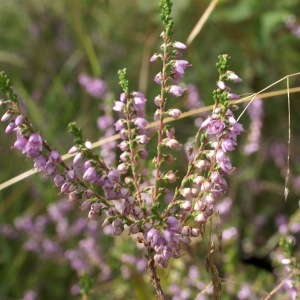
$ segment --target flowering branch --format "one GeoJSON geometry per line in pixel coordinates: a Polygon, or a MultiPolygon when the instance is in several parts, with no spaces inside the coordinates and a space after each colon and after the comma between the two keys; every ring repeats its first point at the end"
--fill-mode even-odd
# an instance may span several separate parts
{"type": "MultiPolygon", "coordinates": [[[[194,152],[189,161],[187,170],[179,185],[175,186],[177,179],[176,173],[171,169],[162,173],[162,163],[171,164],[175,161],[172,153],[164,153],[164,146],[170,151],[178,147],[179,143],[175,137],[175,128],[164,124],[164,119],[167,115],[177,119],[182,113],[178,108],[167,109],[168,100],[167,95],[181,97],[185,89],[178,85],[185,72],[185,68],[192,65],[187,61],[178,59],[183,55],[178,51],[187,47],[180,42],[171,40],[173,21],[170,16],[172,4],[170,0],[162,0],[160,6],[162,10],[161,18],[165,28],[161,35],[163,42],[160,55],[156,53],[150,58],[151,62],[158,60],[162,61],[162,71],[155,76],[154,81],[160,85],[160,94],[153,99],[157,108],[153,118],[159,122],[157,129],[158,138],[156,155],[152,161],[155,169],[154,182],[147,182],[140,173],[141,161],[149,156],[145,146],[149,140],[146,131],[147,121],[145,115],[146,96],[138,91],[129,92],[129,83],[126,77],[126,69],[119,71],[120,84],[123,90],[119,100],[115,100],[113,110],[121,116],[115,123],[115,129],[119,132],[121,140],[119,147],[122,153],[119,158],[120,164],[115,168],[108,166],[103,159],[93,153],[91,142],[84,141],[81,129],[74,123],[69,123],[69,132],[74,135],[74,144],[68,153],[76,154],[70,167],[63,163],[59,152],[52,149],[28,121],[26,116],[20,110],[17,103],[17,96],[13,93],[10,82],[4,72],[0,72],[0,87],[9,99],[0,102],[0,106],[9,108],[0,121],[10,121],[5,133],[16,132],[17,139],[13,147],[23,152],[27,158],[34,160],[34,167],[48,176],[52,176],[55,186],[60,188],[61,193],[68,195],[68,203],[84,200],[79,208],[88,213],[88,219],[98,219],[104,212],[106,216],[102,226],[112,225],[112,235],[118,236],[128,227],[129,233],[133,235],[140,233],[136,240],[145,245],[147,251],[148,265],[147,270],[150,276],[150,282],[154,286],[158,299],[167,299],[166,295],[161,287],[159,278],[156,273],[156,265],[166,269],[171,258],[181,258],[183,245],[191,243],[191,238],[203,235],[208,218],[215,213],[214,207],[228,189],[225,176],[235,171],[227,152],[233,151],[237,143],[237,136],[244,131],[243,126],[237,122],[231,110],[229,100],[240,99],[238,95],[231,93],[231,88],[226,85],[227,82],[236,83],[243,81],[229,69],[230,56],[226,55],[219,56],[217,89],[213,92],[214,106],[212,114],[201,125],[200,130],[206,130],[200,137],[200,145],[198,150],[194,152]],[[167,192],[164,183],[174,184],[172,201],[165,207],[160,197],[167,192]],[[58,173],[58,165],[63,168],[63,173],[58,173]],[[96,192],[98,187],[102,188],[101,193],[96,192]],[[177,85],[169,84],[170,79],[177,85]]],[[[208,257],[210,274],[216,284],[214,294],[219,295],[219,281],[212,257],[214,250],[212,246],[208,257]]]]}

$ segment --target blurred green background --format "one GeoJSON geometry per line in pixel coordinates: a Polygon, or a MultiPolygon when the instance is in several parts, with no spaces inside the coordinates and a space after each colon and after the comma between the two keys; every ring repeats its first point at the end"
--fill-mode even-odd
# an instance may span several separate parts
{"type": "MultiPolygon", "coordinates": [[[[97,126],[96,120],[103,112],[103,100],[92,98],[76,80],[81,73],[100,78],[108,84],[109,95],[104,105],[110,105],[121,93],[117,71],[126,67],[131,90],[139,90],[148,97],[147,114],[152,121],[154,106],[152,100],[160,90],[152,78],[161,69],[158,62],[149,65],[149,57],[158,50],[162,41],[159,35],[163,29],[160,22],[158,0],[44,0],[10,1],[0,0],[0,69],[5,71],[11,79],[21,105],[31,121],[53,148],[65,154],[72,145],[72,138],[67,132],[67,124],[74,120],[83,128],[85,137],[94,142],[103,135],[97,126]]],[[[291,94],[291,127],[292,137],[291,148],[290,193],[286,203],[283,197],[286,169],[288,129],[287,95],[264,99],[259,150],[249,155],[243,151],[248,138],[251,119],[247,113],[240,119],[248,132],[239,138],[240,146],[231,156],[237,170],[230,180],[229,195],[233,202],[228,212],[222,217],[222,230],[235,227],[239,235],[224,242],[224,254],[216,254],[220,275],[224,280],[222,299],[259,299],[264,295],[263,291],[271,291],[285,275],[277,259],[283,252],[277,248],[280,237],[292,234],[297,238],[296,226],[300,223],[299,210],[300,180],[299,114],[298,94],[291,94]],[[250,287],[251,297],[238,296],[244,286],[250,287]]],[[[185,52],[183,58],[194,65],[187,69],[183,83],[196,85],[204,105],[212,104],[212,91],[218,78],[215,66],[218,54],[228,53],[232,58],[232,69],[245,81],[233,87],[233,93],[240,94],[257,92],[288,74],[300,71],[300,38],[287,27],[285,22],[291,14],[295,16],[294,27],[300,26],[300,6],[298,0],[229,0],[220,1],[199,34],[185,52]]],[[[35,175],[0,191],[0,223],[3,232],[0,238],[0,299],[21,299],[27,289],[37,292],[36,299],[80,299],[69,291],[78,281],[78,275],[66,260],[56,257],[43,257],[43,253],[33,253],[24,250],[24,244],[31,236],[21,231],[16,233],[16,218],[29,218],[35,220],[38,216],[47,214],[47,206],[59,201],[58,190],[52,188],[52,180],[35,175]]],[[[126,267],[131,275],[126,279],[119,255],[126,253],[142,257],[142,252],[137,251],[128,237],[109,238],[99,229],[97,238],[104,262],[111,267],[111,275],[105,279],[98,278],[99,265],[91,271],[95,279],[94,294],[90,299],[155,299],[146,274],[140,275],[133,266],[126,267]]],[[[210,282],[203,265],[207,246],[206,241],[191,244],[182,260],[173,262],[169,271],[161,271],[162,281],[166,289],[173,283],[190,294],[185,298],[184,293],[177,299],[193,299],[210,282]],[[192,276],[188,271],[194,264],[199,270],[198,285],[185,280],[192,276]]],[[[210,2],[197,0],[173,0],[174,40],[185,42],[187,38],[210,2]]],[[[15,141],[14,136],[2,133],[1,137],[0,184],[32,167],[32,163],[15,150],[9,150],[15,141]]],[[[175,123],[178,140],[183,144],[196,133],[194,117],[175,123]]],[[[64,240],[60,247],[65,250],[74,248],[81,239],[89,237],[87,232],[64,240]]],[[[85,215],[75,207],[67,212],[69,225],[85,215]]],[[[43,234],[58,243],[54,225],[50,224],[43,234]]],[[[184,110],[184,101],[188,101],[188,92],[184,97],[174,100],[173,106],[184,110]]],[[[288,299],[287,291],[282,289],[274,299],[288,299]]],[[[299,76],[290,79],[290,87],[300,86],[299,76]]],[[[286,88],[286,80],[270,89],[276,90],[286,88]]],[[[153,154],[155,141],[148,146],[153,154]]],[[[0,129],[3,133],[7,124],[1,123],[0,129]]],[[[184,151],[177,154],[184,159],[184,151]]],[[[299,247],[296,243],[295,250],[297,256],[299,247]]]]}

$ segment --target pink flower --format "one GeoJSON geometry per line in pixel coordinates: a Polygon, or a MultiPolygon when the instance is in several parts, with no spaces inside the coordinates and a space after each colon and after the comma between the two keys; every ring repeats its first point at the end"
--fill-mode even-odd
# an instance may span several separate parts
{"type": "Polygon", "coordinates": [[[153,248],[156,245],[158,241],[160,236],[158,230],[154,228],[151,228],[148,232],[146,236],[146,240],[153,248]]]}
{"type": "Polygon", "coordinates": [[[55,164],[59,163],[63,160],[61,160],[61,156],[59,152],[57,151],[51,151],[49,154],[49,162],[51,162],[55,164]]]}
{"type": "Polygon", "coordinates": [[[125,104],[123,102],[119,101],[115,101],[114,103],[113,110],[120,112],[122,111],[125,106],[125,104]]]}
{"type": "Polygon", "coordinates": [[[138,143],[141,144],[147,144],[149,140],[149,138],[145,135],[139,135],[138,137],[137,135],[137,139],[136,137],[138,143]]]}
{"type": "Polygon", "coordinates": [[[234,123],[231,127],[229,132],[229,136],[234,140],[236,140],[237,136],[238,135],[242,132],[246,130],[243,129],[243,125],[239,123],[234,123]]]}
{"type": "Polygon", "coordinates": [[[96,180],[97,174],[94,168],[93,167],[89,167],[85,172],[83,176],[83,180],[92,183],[96,180]]]}
{"type": "Polygon", "coordinates": [[[21,151],[23,152],[21,153],[25,153],[26,152],[27,144],[28,140],[24,137],[23,136],[19,136],[14,144],[15,145],[10,148],[15,148],[21,151]]]}
{"type": "Polygon", "coordinates": [[[45,170],[44,169],[46,165],[47,161],[47,159],[45,157],[41,156],[40,156],[34,159],[34,168],[35,168],[39,171],[45,170]]]}
{"type": "Polygon", "coordinates": [[[240,77],[237,76],[234,72],[228,71],[227,70],[226,76],[227,74],[227,78],[232,82],[235,83],[239,83],[243,81],[240,77]]]}
{"type": "Polygon", "coordinates": [[[120,120],[116,120],[118,121],[114,124],[116,132],[117,131],[119,131],[125,128],[126,120],[122,119],[118,119],[120,120]]]}
{"type": "Polygon", "coordinates": [[[154,80],[157,84],[161,84],[162,80],[162,75],[160,71],[159,73],[155,75],[154,80]]]}
{"type": "Polygon", "coordinates": [[[235,141],[229,138],[225,138],[223,139],[222,140],[222,150],[225,152],[230,151],[232,151],[236,148],[234,147],[238,144],[235,141]]]}
{"type": "Polygon", "coordinates": [[[180,42],[177,42],[177,41],[173,43],[173,47],[180,49],[185,49],[188,47],[186,45],[180,42]]]}
{"type": "Polygon", "coordinates": [[[20,115],[16,117],[15,122],[15,126],[19,126],[23,123],[24,119],[25,118],[21,115],[20,115]]]}
{"type": "Polygon", "coordinates": [[[15,127],[15,122],[13,121],[11,121],[8,125],[5,131],[5,134],[7,134],[13,131],[15,127]]]}
{"type": "Polygon", "coordinates": [[[122,93],[120,96],[120,101],[124,103],[126,102],[127,97],[125,93],[122,93]]]}
{"type": "Polygon", "coordinates": [[[146,119],[139,117],[138,117],[134,120],[134,124],[138,127],[144,129],[147,125],[149,123],[146,119]]]}
{"type": "Polygon", "coordinates": [[[177,97],[181,96],[183,94],[184,90],[184,88],[183,90],[180,86],[172,85],[169,90],[170,93],[177,97]]]}
{"type": "Polygon", "coordinates": [[[174,71],[181,74],[185,74],[184,73],[185,68],[188,66],[188,61],[184,60],[176,60],[174,66],[174,71]]]}
{"type": "Polygon", "coordinates": [[[228,99],[231,100],[236,100],[240,99],[240,96],[237,95],[232,93],[229,93],[227,96],[228,99]]]}
{"type": "Polygon", "coordinates": [[[179,144],[179,142],[177,140],[173,139],[169,139],[166,144],[170,149],[172,149],[176,148],[179,144]]]}
{"type": "Polygon", "coordinates": [[[225,83],[223,81],[219,81],[218,80],[217,85],[221,90],[224,90],[226,87],[225,83]]]}
{"type": "Polygon", "coordinates": [[[169,114],[169,115],[175,119],[179,118],[181,114],[181,111],[178,109],[170,109],[169,114]]]}
{"type": "Polygon", "coordinates": [[[224,161],[220,163],[220,166],[224,173],[229,174],[231,174],[233,170],[232,164],[231,163],[229,159],[226,161],[224,161]]]}
{"type": "Polygon", "coordinates": [[[224,131],[225,127],[225,124],[222,122],[218,120],[212,120],[209,124],[207,131],[208,134],[215,134],[219,136],[221,136],[223,131],[224,131]]]}
{"type": "Polygon", "coordinates": [[[159,59],[161,56],[158,54],[156,53],[152,55],[150,59],[150,62],[154,62],[154,61],[159,59]]]}

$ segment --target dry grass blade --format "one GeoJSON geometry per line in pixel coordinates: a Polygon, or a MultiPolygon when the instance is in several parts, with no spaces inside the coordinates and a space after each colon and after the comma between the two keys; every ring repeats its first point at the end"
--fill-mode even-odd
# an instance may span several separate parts
{"type": "Polygon", "coordinates": [[[210,4],[205,11],[191,32],[186,42],[187,45],[190,45],[191,43],[197,35],[198,35],[202,28],[205,23],[214,9],[219,0],[212,0],[210,4]]]}
{"type": "Polygon", "coordinates": [[[288,145],[287,164],[287,173],[285,183],[284,196],[286,201],[288,196],[289,190],[288,186],[289,182],[290,166],[290,152],[291,134],[291,127],[290,108],[290,103],[289,84],[289,78],[287,78],[287,86],[288,94],[287,92],[288,100],[288,145]]]}
{"type": "MultiPolygon", "coordinates": [[[[235,100],[230,101],[231,104],[235,104],[242,103],[254,100],[259,94],[259,98],[263,99],[281,95],[289,93],[289,94],[294,93],[300,92],[300,87],[292,88],[288,90],[286,89],[265,93],[261,92],[274,85],[275,83],[257,93],[253,95],[245,97],[237,101],[235,100]]],[[[1,184],[0,185],[0,190],[12,185],[38,172],[34,170],[29,170],[1,184]]],[[[188,112],[183,113],[177,120],[181,119],[211,110],[214,106],[212,105],[192,110],[188,112]]],[[[95,148],[112,141],[119,139],[119,133],[108,138],[103,139],[92,144],[92,147],[95,148]]],[[[159,122],[157,121],[148,124],[146,128],[151,128],[157,126],[159,122]]],[[[63,161],[64,161],[70,158],[75,155],[66,154],[62,156],[63,161]]],[[[176,120],[170,117],[169,117],[164,119],[164,123],[168,123],[176,120]]],[[[292,76],[299,75],[300,73],[296,73],[283,78],[285,79],[292,76]]],[[[277,81],[276,83],[283,81],[281,80],[277,81]]]]}
{"type": "Polygon", "coordinates": [[[262,299],[265,300],[271,299],[272,295],[273,295],[282,287],[285,282],[291,278],[294,274],[294,272],[291,272],[278,286],[274,289],[264,298],[262,299]]]}

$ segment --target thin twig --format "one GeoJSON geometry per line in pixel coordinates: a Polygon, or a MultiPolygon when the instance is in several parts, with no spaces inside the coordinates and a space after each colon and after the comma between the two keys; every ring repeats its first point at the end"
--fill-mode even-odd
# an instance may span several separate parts
{"type": "Polygon", "coordinates": [[[202,28],[205,23],[214,9],[219,0],[212,0],[211,2],[205,11],[202,15],[199,20],[195,26],[192,30],[186,42],[187,45],[190,45],[191,43],[197,35],[198,35],[202,28]]]}
{"type": "Polygon", "coordinates": [[[288,186],[289,182],[290,168],[290,151],[291,133],[291,126],[290,107],[290,103],[289,84],[289,78],[287,78],[287,86],[288,94],[287,92],[288,100],[288,146],[287,165],[287,173],[285,183],[284,196],[286,201],[288,196],[289,190],[288,186]]]}
{"type": "Polygon", "coordinates": [[[279,290],[287,280],[288,280],[294,275],[294,271],[293,271],[274,289],[264,298],[263,299],[263,300],[267,300],[279,290]]]}

